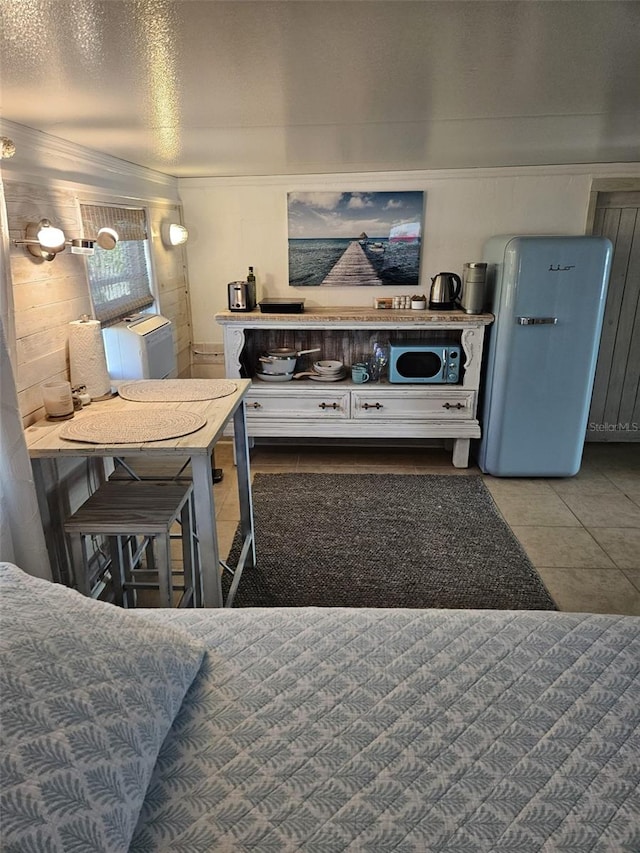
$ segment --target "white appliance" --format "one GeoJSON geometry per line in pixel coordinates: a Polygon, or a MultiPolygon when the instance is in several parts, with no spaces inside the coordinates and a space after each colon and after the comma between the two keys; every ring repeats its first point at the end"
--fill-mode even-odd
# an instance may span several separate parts
{"type": "Polygon", "coordinates": [[[168,377],[177,368],[174,348],[172,322],[159,314],[136,314],[102,330],[109,376],[113,379],[162,379],[168,377]]]}

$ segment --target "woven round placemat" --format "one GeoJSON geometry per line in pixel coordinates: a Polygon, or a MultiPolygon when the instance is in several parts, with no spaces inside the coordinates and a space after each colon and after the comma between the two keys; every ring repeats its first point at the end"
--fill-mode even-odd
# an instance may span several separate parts
{"type": "Polygon", "coordinates": [[[127,444],[157,441],[179,437],[194,432],[206,424],[206,418],[197,413],[187,412],[166,411],[160,408],[150,408],[143,411],[103,413],[87,416],[80,419],[67,422],[60,432],[60,437],[68,440],[100,444],[127,444]]]}
{"type": "Polygon", "coordinates": [[[162,379],[158,380],[140,380],[124,383],[118,387],[118,395],[124,399],[139,402],[176,402],[199,401],[218,398],[230,395],[238,389],[236,383],[225,379],[162,379]]]}

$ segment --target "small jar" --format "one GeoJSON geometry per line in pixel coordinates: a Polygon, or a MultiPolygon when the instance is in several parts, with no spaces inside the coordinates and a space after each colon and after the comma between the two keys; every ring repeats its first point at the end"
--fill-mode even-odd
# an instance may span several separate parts
{"type": "Polygon", "coordinates": [[[73,394],[78,398],[82,405],[86,406],[91,403],[91,397],[87,390],[85,385],[80,385],[73,388],[73,394]]]}

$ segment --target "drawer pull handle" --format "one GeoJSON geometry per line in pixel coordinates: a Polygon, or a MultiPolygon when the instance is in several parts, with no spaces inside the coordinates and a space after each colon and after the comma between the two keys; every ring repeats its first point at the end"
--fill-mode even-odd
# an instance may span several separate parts
{"type": "Polygon", "coordinates": [[[329,404],[323,402],[318,406],[322,409],[330,408],[335,410],[340,408],[339,404],[335,403],[336,402],[329,404]]]}
{"type": "Polygon", "coordinates": [[[254,409],[258,409],[262,407],[262,406],[259,402],[255,401],[254,402],[249,404],[249,402],[247,405],[254,408],[254,409]]]}
{"type": "Polygon", "coordinates": [[[558,321],[557,317],[523,317],[516,317],[516,322],[520,325],[556,325],[558,321]]]}
{"type": "Polygon", "coordinates": [[[457,409],[461,409],[465,408],[465,405],[459,402],[455,404],[452,404],[448,402],[447,402],[443,404],[443,408],[449,409],[453,408],[457,409]]]}
{"type": "Polygon", "coordinates": [[[369,408],[374,409],[374,408],[378,410],[384,407],[383,406],[383,405],[378,402],[374,404],[363,403],[363,408],[366,410],[371,409],[369,408]]]}

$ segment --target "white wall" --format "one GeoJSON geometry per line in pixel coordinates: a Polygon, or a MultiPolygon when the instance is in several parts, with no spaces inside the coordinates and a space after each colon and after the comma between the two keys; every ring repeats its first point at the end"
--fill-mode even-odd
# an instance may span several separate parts
{"type": "Polygon", "coordinates": [[[190,239],[187,248],[193,320],[193,341],[217,343],[223,338],[214,313],[227,308],[227,282],[245,278],[249,264],[255,267],[259,296],[292,296],[306,298],[306,306],[371,306],[374,295],[393,295],[394,287],[370,288],[291,288],[288,284],[287,238],[287,191],[376,191],[423,190],[426,194],[421,279],[421,290],[428,291],[431,277],[443,270],[461,273],[464,262],[480,260],[485,239],[500,234],[584,234],[592,178],[640,177],[640,163],[550,167],[530,167],[466,170],[239,178],[180,178],[178,186],[190,239]]]}

